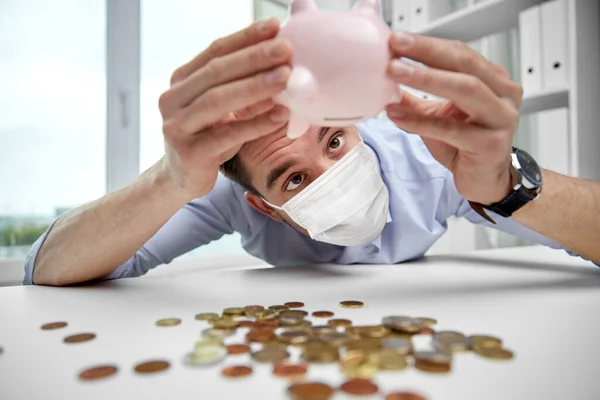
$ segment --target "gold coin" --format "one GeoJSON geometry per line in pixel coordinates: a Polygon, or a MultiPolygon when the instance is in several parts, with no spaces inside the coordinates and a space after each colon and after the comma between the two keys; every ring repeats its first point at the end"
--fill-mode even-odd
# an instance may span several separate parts
{"type": "Polygon", "coordinates": [[[165,370],[169,368],[170,364],[169,362],[161,360],[154,360],[156,361],[151,361],[138,364],[134,367],[134,371],[138,373],[144,374],[148,374],[160,372],[165,370]]]}
{"type": "Polygon", "coordinates": [[[346,332],[339,332],[335,331],[330,333],[324,333],[319,336],[320,339],[325,342],[332,346],[337,347],[342,346],[348,342],[354,340],[359,337],[353,334],[349,334],[346,332]]]}
{"type": "Polygon", "coordinates": [[[304,307],[305,304],[303,302],[294,301],[290,302],[287,302],[283,304],[289,308],[300,308],[304,307]]]}
{"type": "Polygon", "coordinates": [[[310,339],[311,335],[309,332],[302,330],[288,330],[280,333],[277,337],[280,341],[284,343],[297,344],[306,342],[310,339]]]}
{"type": "Polygon", "coordinates": [[[414,319],[423,326],[428,327],[432,327],[436,325],[437,324],[437,320],[432,318],[426,317],[419,317],[414,319]]]}
{"type": "Polygon", "coordinates": [[[231,366],[224,368],[221,372],[224,377],[231,378],[238,378],[245,377],[251,374],[252,372],[252,368],[248,366],[238,365],[234,366],[231,366]]]}
{"type": "Polygon", "coordinates": [[[187,355],[184,360],[184,363],[191,366],[209,366],[214,365],[222,361],[226,357],[228,353],[226,348],[222,346],[218,345],[205,345],[197,348],[192,352],[187,355]]]}
{"type": "Polygon", "coordinates": [[[162,327],[170,327],[179,325],[181,323],[181,319],[175,318],[164,318],[166,319],[161,319],[156,322],[156,325],[162,327]]]}
{"type": "Polygon", "coordinates": [[[502,348],[502,340],[498,338],[492,336],[484,335],[472,335],[467,338],[467,344],[469,349],[473,350],[477,347],[494,348],[502,348]]]}
{"type": "Polygon", "coordinates": [[[273,346],[253,353],[251,354],[253,359],[258,362],[263,363],[276,363],[288,359],[290,355],[285,349],[278,347],[273,346]]]}
{"type": "Polygon", "coordinates": [[[67,326],[69,324],[66,322],[54,322],[50,323],[47,323],[42,325],[41,328],[43,330],[53,330],[63,328],[67,326]]]}
{"type": "Polygon", "coordinates": [[[406,369],[408,366],[408,361],[406,355],[400,353],[388,348],[384,348],[379,351],[378,356],[378,366],[380,370],[397,371],[406,369]]]}
{"type": "Polygon", "coordinates": [[[467,342],[465,335],[459,332],[449,331],[440,331],[433,335],[432,341],[435,348],[439,350],[453,352],[459,352],[466,351],[468,347],[467,342]]]}
{"type": "Polygon", "coordinates": [[[240,317],[245,315],[245,308],[237,307],[231,307],[223,310],[223,315],[225,316],[236,317],[240,317]]]}
{"type": "Polygon", "coordinates": [[[514,358],[514,353],[508,349],[502,348],[496,348],[476,347],[474,351],[477,354],[485,358],[497,360],[510,360],[514,358]]]}
{"type": "Polygon", "coordinates": [[[267,308],[269,309],[276,312],[280,313],[281,312],[286,311],[290,308],[284,305],[274,305],[267,308]]]}
{"type": "Polygon", "coordinates": [[[371,378],[376,375],[378,368],[378,360],[372,355],[362,350],[355,350],[357,349],[347,351],[339,362],[341,372],[348,378],[371,378]]]}
{"type": "Polygon", "coordinates": [[[280,317],[283,318],[305,318],[309,313],[303,310],[287,310],[282,312],[281,311],[280,317]]]}
{"type": "Polygon", "coordinates": [[[280,314],[272,310],[266,309],[264,310],[257,310],[254,317],[257,321],[274,319],[280,314]]]}
{"type": "Polygon", "coordinates": [[[225,329],[209,328],[202,331],[202,336],[206,338],[222,338],[231,336],[235,333],[235,329],[225,329]]]}
{"type": "Polygon", "coordinates": [[[219,329],[233,329],[238,327],[239,326],[239,322],[232,319],[226,318],[221,318],[214,320],[210,321],[210,322],[214,328],[219,329]]]}
{"type": "Polygon", "coordinates": [[[298,326],[303,325],[305,321],[303,317],[281,317],[279,320],[279,324],[282,326],[298,326]]]}
{"type": "Polygon", "coordinates": [[[339,303],[340,307],[345,308],[362,308],[364,305],[364,303],[360,301],[356,301],[351,300],[347,301],[343,301],[339,303]]]}
{"type": "Polygon", "coordinates": [[[93,340],[96,336],[95,334],[91,333],[80,333],[82,334],[78,334],[67,336],[62,340],[66,343],[79,343],[88,341],[93,340]]]}
{"type": "Polygon", "coordinates": [[[223,346],[223,340],[222,338],[214,337],[206,337],[201,340],[196,342],[195,344],[195,348],[201,347],[209,345],[218,345],[223,346]]]}
{"type": "Polygon", "coordinates": [[[200,313],[195,315],[195,319],[197,320],[204,321],[208,321],[215,320],[219,318],[219,315],[215,313],[200,313]]]}
{"type": "Polygon", "coordinates": [[[419,331],[422,327],[420,323],[415,319],[410,317],[402,316],[389,316],[382,319],[382,325],[391,330],[396,331],[410,333],[415,333],[419,331]]]}
{"type": "Polygon", "coordinates": [[[377,338],[360,338],[354,340],[348,341],[345,345],[346,349],[351,350],[357,349],[358,350],[364,350],[368,351],[381,349],[382,345],[382,341],[377,338]]]}
{"type": "Polygon", "coordinates": [[[346,328],[346,332],[353,333],[358,335],[362,337],[370,337],[381,338],[387,335],[389,331],[382,325],[377,325],[373,326],[353,326],[346,328]]]}
{"type": "Polygon", "coordinates": [[[314,342],[304,346],[304,350],[302,354],[302,359],[305,361],[315,363],[331,363],[335,362],[339,360],[339,352],[337,348],[328,345],[324,343],[314,342]]]}
{"type": "Polygon", "coordinates": [[[329,326],[337,328],[338,327],[348,327],[352,325],[352,321],[351,321],[347,319],[331,319],[327,322],[329,326]]]}
{"type": "Polygon", "coordinates": [[[79,379],[84,380],[97,380],[106,378],[113,375],[117,373],[118,367],[114,365],[102,365],[90,368],[84,370],[79,373],[79,379]]]}
{"type": "Polygon", "coordinates": [[[289,387],[287,391],[289,396],[293,400],[328,400],[332,398],[335,392],[335,390],[330,386],[326,384],[317,382],[309,382],[305,383],[300,383],[294,384],[289,387]]]}
{"type": "Polygon", "coordinates": [[[320,326],[313,326],[312,329],[313,333],[318,336],[319,336],[326,333],[333,333],[338,331],[333,327],[324,325],[320,326]]]}

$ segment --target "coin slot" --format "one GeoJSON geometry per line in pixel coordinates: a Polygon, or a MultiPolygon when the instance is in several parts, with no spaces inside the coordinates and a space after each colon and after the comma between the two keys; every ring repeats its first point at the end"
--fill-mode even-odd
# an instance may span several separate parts
{"type": "Polygon", "coordinates": [[[333,121],[331,122],[340,121],[350,121],[359,120],[363,118],[363,116],[360,116],[356,117],[343,117],[345,118],[333,117],[326,118],[323,120],[328,121],[333,121]]]}

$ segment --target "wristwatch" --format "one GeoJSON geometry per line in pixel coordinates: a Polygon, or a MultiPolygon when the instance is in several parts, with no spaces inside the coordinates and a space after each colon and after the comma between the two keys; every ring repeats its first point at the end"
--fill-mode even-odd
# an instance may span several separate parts
{"type": "Polygon", "coordinates": [[[495,221],[485,213],[484,209],[490,210],[499,215],[506,218],[511,216],[515,212],[530,202],[535,200],[540,196],[543,182],[543,178],[541,169],[533,157],[524,150],[513,147],[511,155],[511,162],[510,169],[513,185],[512,191],[501,201],[488,205],[483,205],[474,202],[470,202],[472,208],[489,221],[495,224],[495,221]]]}

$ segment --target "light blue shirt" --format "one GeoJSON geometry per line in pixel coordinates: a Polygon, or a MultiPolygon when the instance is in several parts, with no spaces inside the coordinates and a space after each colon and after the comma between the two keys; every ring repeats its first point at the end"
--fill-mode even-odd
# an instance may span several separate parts
{"type": "MultiPolygon", "coordinates": [[[[377,157],[383,179],[389,191],[389,216],[382,234],[369,244],[355,247],[342,247],[313,240],[285,224],[274,221],[250,207],[244,199],[244,188],[220,175],[213,190],[207,195],[191,202],[180,210],[130,259],[114,271],[107,279],[136,277],[161,264],[167,264],[179,256],[234,232],[240,232],[243,247],[248,253],[277,267],[323,263],[353,264],[391,264],[419,258],[447,231],[447,220],[453,216],[466,218],[473,223],[487,225],[532,241],[555,248],[561,246],[523,226],[514,220],[490,213],[498,225],[493,225],[477,214],[457,191],[451,172],[434,159],[419,136],[406,133],[391,123],[373,119],[357,126],[364,141],[377,157]]],[[[36,241],[26,259],[24,284],[32,284],[32,271],[36,256],[51,227],[36,241]]]]}

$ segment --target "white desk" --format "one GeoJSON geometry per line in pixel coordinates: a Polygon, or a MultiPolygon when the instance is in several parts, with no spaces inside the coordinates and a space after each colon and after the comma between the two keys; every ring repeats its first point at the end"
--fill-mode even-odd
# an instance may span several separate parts
{"type": "MultiPolygon", "coordinates": [[[[220,376],[220,368],[194,369],[184,366],[181,359],[193,346],[205,324],[192,318],[198,312],[221,311],[224,307],[260,304],[267,306],[295,300],[305,302],[307,310],[333,310],[338,317],[348,317],[358,324],[378,323],[385,315],[429,316],[439,319],[438,329],[455,329],[468,333],[488,333],[500,336],[516,354],[515,361],[495,362],[469,354],[457,355],[450,375],[434,376],[412,369],[395,373],[381,373],[376,379],[382,390],[414,389],[433,399],[458,400],[561,399],[600,399],[600,268],[557,251],[535,247],[515,250],[489,251],[449,257],[432,257],[424,261],[390,266],[328,266],[292,269],[272,269],[222,272],[182,270],[168,275],[166,265],[160,274],[85,287],[63,288],[35,287],[0,288],[0,345],[5,350],[0,356],[0,399],[221,399],[239,398],[284,399],[286,384],[272,377],[269,368],[257,364],[253,376],[239,381],[227,381],[220,376]],[[120,372],[111,378],[95,382],[80,382],[75,375],[84,367],[106,362],[119,364],[120,372]],[[171,360],[172,366],[168,371],[154,376],[138,376],[131,371],[135,363],[154,358],[171,360]],[[63,336],[87,330],[99,335],[93,342],[68,345],[62,342],[63,336]],[[184,322],[177,327],[161,328],[154,326],[156,319],[179,316],[184,322]],[[367,305],[362,309],[340,309],[339,300],[361,299],[367,305]],[[68,320],[69,327],[53,331],[40,331],[41,323],[68,320]]],[[[309,378],[337,385],[344,380],[335,366],[310,367],[309,378]]]]}

